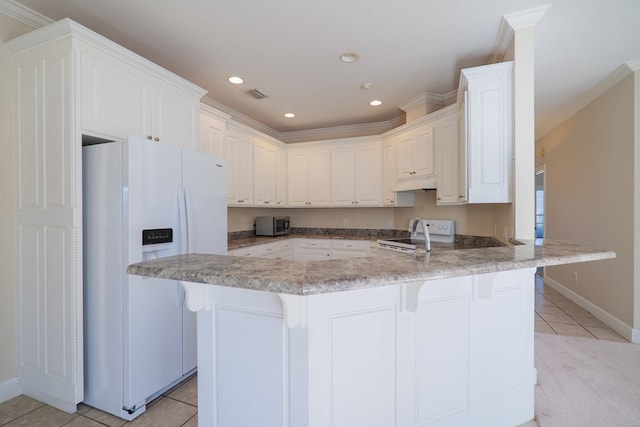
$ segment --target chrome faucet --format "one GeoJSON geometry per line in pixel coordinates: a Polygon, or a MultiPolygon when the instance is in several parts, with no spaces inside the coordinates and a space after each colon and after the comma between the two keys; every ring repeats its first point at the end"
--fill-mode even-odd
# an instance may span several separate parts
{"type": "Polygon", "coordinates": [[[417,228],[418,224],[421,224],[423,230],[425,242],[425,248],[426,252],[431,252],[431,245],[429,232],[427,223],[425,219],[420,218],[416,218],[416,219],[412,221],[411,233],[412,237],[417,237],[417,228]]]}

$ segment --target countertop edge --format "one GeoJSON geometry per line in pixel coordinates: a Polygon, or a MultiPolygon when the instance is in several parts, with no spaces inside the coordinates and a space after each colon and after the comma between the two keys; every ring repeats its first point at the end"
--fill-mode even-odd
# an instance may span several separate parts
{"type": "Polygon", "coordinates": [[[383,257],[372,256],[359,258],[333,259],[322,261],[300,261],[239,257],[223,255],[187,254],[158,259],[130,265],[127,270],[130,274],[167,279],[303,296],[318,294],[379,287],[408,282],[425,281],[521,269],[603,260],[615,258],[615,252],[588,247],[568,242],[550,241],[541,246],[523,245],[445,251],[420,256],[415,260],[409,256],[383,257]]]}

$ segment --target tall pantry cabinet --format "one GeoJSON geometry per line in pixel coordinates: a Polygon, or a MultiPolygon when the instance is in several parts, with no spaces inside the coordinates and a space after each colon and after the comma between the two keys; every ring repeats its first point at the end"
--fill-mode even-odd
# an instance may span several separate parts
{"type": "Polygon", "coordinates": [[[18,304],[18,380],[24,393],[65,411],[74,413],[77,404],[83,400],[83,338],[82,135],[108,139],[119,139],[131,135],[142,135],[161,142],[197,147],[200,100],[205,91],[70,20],[64,19],[9,41],[6,45],[15,58],[16,98],[16,173],[18,304]]]}

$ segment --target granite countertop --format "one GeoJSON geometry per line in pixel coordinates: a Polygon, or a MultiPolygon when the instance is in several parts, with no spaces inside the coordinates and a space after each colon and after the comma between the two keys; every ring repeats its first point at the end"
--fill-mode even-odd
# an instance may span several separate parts
{"type": "Polygon", "coordinates": [[[297,295],[310,295],[377,287],[401,282],[430,280],[520,269],[608,259],[616,257],[614,252],[561,241],[546,241],[542,246],[528,244],[459,250],[435,250],[428,254],[421,254],[415,259],[410,255],[386,255],[375,253],[369,257],[315,261],[303,261],[197,254],[187,254],[152,260],[128,266],[129,274],[192,282],[297,295]]]}

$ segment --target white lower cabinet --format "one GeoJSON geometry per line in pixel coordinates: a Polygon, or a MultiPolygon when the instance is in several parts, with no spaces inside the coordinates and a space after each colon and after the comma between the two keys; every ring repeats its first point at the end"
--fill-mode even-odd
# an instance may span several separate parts
{"type": "Polygon", "coordinates": [[[523,424],[534,418],[534,268],[436,280],[397,283],[371,288],[304,296],[204,285],[210,296],[210,308],[198,312],[199,353],[208,365],[200,364],[198,376],[199,420],[207,425],[226,427],[258,425],[280,426],[387,427],[391,426],[414,427],[480,426],[507,427],[523,424]]]}
{"type": "Polygon", "coordinates": [[[370,255],[371,244],[370,240],[319,239],[310,238],[291,238],[272,242],[260,244],[229,250],[227,254],[235,256],[257,257],[283,259],[288,259],[308,261],[324,260],[332,258],[345,258],[364,257],[370,255]]]}

